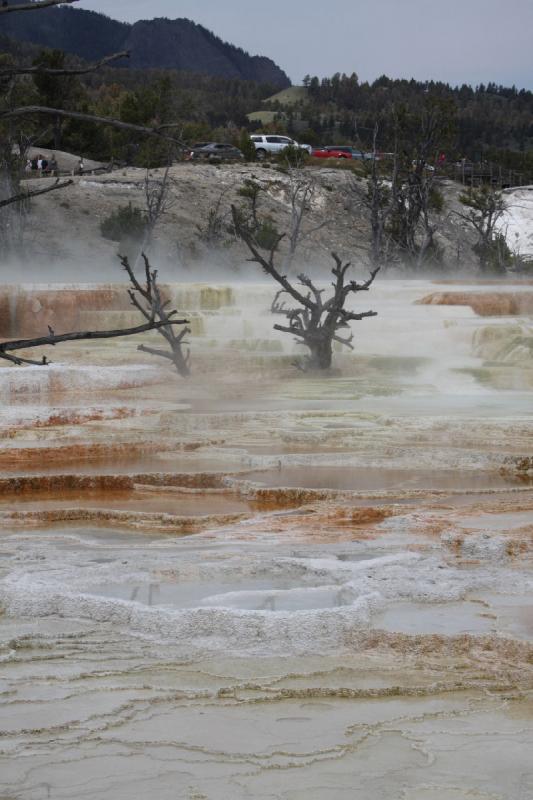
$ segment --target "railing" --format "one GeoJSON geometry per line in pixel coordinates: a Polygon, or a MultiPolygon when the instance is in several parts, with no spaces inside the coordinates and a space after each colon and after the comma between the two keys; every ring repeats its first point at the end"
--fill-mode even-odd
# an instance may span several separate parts
{"type": "Polygon", "coordinates": [[[466,186],[472,186],[489,185],[499,189],[523,186],[533,183],[533,175],[518,171],[505,168],[500,165],[489,162],[476,163],[463,160],[454,164],[444,165],[439,165],[437,171],[439,175],[450,178],[466,186]]]}

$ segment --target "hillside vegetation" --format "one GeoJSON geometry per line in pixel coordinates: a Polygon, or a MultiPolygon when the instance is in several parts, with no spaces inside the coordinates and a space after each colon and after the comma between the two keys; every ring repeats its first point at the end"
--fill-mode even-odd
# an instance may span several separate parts
{"type": "Polygon", "coordinates": [[[327,144],[356,143],[365,149],[372,149],[375,125],[379,124],[378,148],[384,151],[393,151],[395,135],[395,118],[410,116],[414,119],[421,116],[428,106],[439,107],[449,120],[449,130],[441,145],[449,159],[466,158],[475,162],[489,160],[511,169],[523,172],[525,181],[533,182],[533,92],[523,89],[489,84],[453,86],[441,82],[394,79],[384,76],[371,83],[359,81],[357,75],[337,74],[330,78],[304,77],[303,94],[285,97],[283,92],[273,96],[261,105],[263,111],[277,112],[279,122],[286,130],[304,134],[310,139],[327,144]]]}
{"type": "Polygon", "coordinates": [[[44,8],[39,14],[9,15],[2,20],[2,33],[6,36],[52,49],[60,49],[89,61],[97,60],[112,52],[131,51],[130,66],[135,69],[172,69],[193,71],[223,77],[254,81],[281,88],[291,85],[288,77],[271,59],[260,56],[251,56],[243,50],[223,41],[205,28],[187,19],[165,19],[141,20],[132,25],[114,20],[104,15],[82,9],[68,8],[44,8]]]}

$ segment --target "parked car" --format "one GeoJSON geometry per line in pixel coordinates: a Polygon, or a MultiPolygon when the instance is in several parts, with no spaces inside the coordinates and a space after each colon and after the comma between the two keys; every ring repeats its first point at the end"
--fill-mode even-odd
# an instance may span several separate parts
{"type": "Polygon", "coordinates": [[[313,149],[312,152],[312,156],[318,158],[334,158],[351,159],[352,157],[351,147],[343,147],[327,146],[313,149]]]}
{"type": "Polygon", "coordinates": [[[211,161],[234,160],[240,160],[244,158],[242,152],[236,147],[230,144],[226,143],[208,142],[210,143],[199,143],[193,146],[189,151],[187,157],[190,160],[206,160],[211,161]]]}
{"type": "MultiPolygon", "coordinates": [[[[357,148],[350,146],[340,145],[342,146],[326,146],[315,148],[312,152],[313,157],[324,158],[348,158],[360,160],[374,160],[374,155],[373,153],[365,152],[357,148]]],[[[379,161],[379,156],[376,154],[375,158],[379,161]]]]}
{"type": "Polygon", "coordinates": [[[307,144],[301,144],[289,137],[271,134],[263,135],[255,134],[250,137],[256,149],[256,155],[258,159],[263,159],[269,154],[277,154],[291,146],[295,148],[304,150],[310,154],[313,148],[307,144]]]}

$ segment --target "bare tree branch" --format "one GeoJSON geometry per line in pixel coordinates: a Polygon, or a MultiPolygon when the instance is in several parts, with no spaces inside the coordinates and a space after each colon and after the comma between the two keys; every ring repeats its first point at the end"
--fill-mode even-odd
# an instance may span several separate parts
{"type": "Polygon", "coordinates": [[[2,4],[0,6],[0,14],[5,13],[21,11],[33,11],[52,6],[71,4],[75,2],[79,2],[79,0],[36,0],[33,2],[15,5],[9,5],[7,0],[2,0],[2,4]]]}
{"type": "MultiPolygon", "coordinates": [[[[174,206],[176,199],[172,197],[169,191],[171,182],[170,174],[170,167],[171,159],[169,154],[167,165],[161,179],[151,176],[149,170],[147,170],[144,183],[144,193],[145,199],[146,221],[141,249],[142,253],[146,252],[149,248],[152,242],[155,229],[162,217],[174,206]]],[[[134,265],[137,265],[138,257],[134,265]]]]}
{"type": "Polygon", "coordinates": [[[285,326],[278,324],[276,324],[272,327],[276,330],[283,332],[289,333],[301,338],[305,339],[306,335],[305,331],[295,328],[291,326],[285,326]]]}
{"type": "Polygon", "coordinates": [[[333,340],[337,342],[342,344],[347,347],[351,350],[355,350],[352,344],[353,338],[354,338],[352,333],[348,338],[341,337],[337,335],[333,335],[333,340]]]}
{"type": "MultiPolygon", "coordinates": [[[[184,337],[190,332],[190,327],[185,327],[177,336],[172,326],[175,322],[172,317],[178,312],[174,311],[167,311],[168,301],[163,301],[157,281],[157,270],[152,270],[147,256],[143,253],[142,257],[144,262],[146,285],[142,286],[136,276],[127,257],[120,256],[121,263],[127,274],[133,287],[129,294],[132,304],[147,318],[160,321],[158,326],[161,334],[168,344],[170,351],[162,351],[140,345],[139,350],[171,360],[179,374],[183,377],[187,377],[190,373],[190,353],[183,354],[184,337]],[[144,301],[145,305],[141,303],[135,293],[139,295],[144,301]]],[[[188,325],[188,321],[184,320],[180,324],[188,325]]]]}
{"type": "Polygon", "coordinates": [[[150,347],[145,345],[139,345],[138,350],[155,356],[167,359],[173,361],[173,354],[170,352],[155,348],[150,347]]]}
{"type": "Polygon", "coordinates": [[[159,128],[151,128],[135,124],[124,122],[120,120],[79,112],[62,109],[58,109],[42,106],[25,106],[9,110],[0,114],[0,119],[5,119],[36,114],[43,114],[106,125],[122,130],[127,130],[144,135],[157,137],[173,143],[181,147],[185,147],[185,144],[180,140],[166,134],[159,128]]]}
{"type": "Polygon", "coordinates": [[[9,341],[0,344],[0,359],[5,358],[18,364],[23,363],[37,365],[45,365],[49,363],[45,357],[40,361],[11,357],[7,354],[17,350],[34,348],[49,345],[54,346],[59,343],[69,341],[106,339],[134,335],[176,324],[182,325],[187,323],[187,320],[168,320],[164,321],[150,320],[141,325],[129,328],[98,331],[72,332],[56,335],[53,331],[47,336],[32,339],[9,341]]]}
{"type": "Polygon", "coordinates": [[[377,316],[377,312],[372,311],[356,313],[347,311],[343,309],[339,309],[337,313],[342,319],[346,323],[350,321],[359,321],[363,319],[372,317],[377,316]]]}
{"type": "Polygon", "coordinates": [[[58,180],[51,186],[41,189],[35,190],[31,190],[27,192],[21,193],[0,201],[0,208],[4,207],[11,204],[24,201],[36,196],[48,193],[56,190],[61,189],[73,184],[71,179],[61,182],[58,180]]]}
{"type": "Polygon", "coordinates": [[[44,67],[40,65],[29,67],[8,66],[0,69],[0,78],[11,75],[46,75],[54,77],[83,75],[96,71],[110,63],[120,59],[130,57],[130,51],[122,51],[108,56],[93,64],[86,67],[57,69],[44,67]]]}
{"type": "Polygon", "coordinates": [[[190,353],[184,354],[182,350],[184,338],[191,330],[186,326],[177,335],[174,331],[174,325],[188,326],[188,319],[175,319],[177,310],[167,310],[170,301],[163,302],[157,281],[157,270],[152,270],[147,258],[143,253],[146,283],[144,287],[137,278],[126,257],[120,257],[121,262],[128,275],[133,288],[128,291],[133,306],[145,317],[146,322],[135,327],[98,331],[77,331],[57,335],[52,328],[48,326],[48,335],[31,339],[14,340],[0,343],[0,358],[16,365],[28,364],[38,366],[45,366],[50,363],[45,355],[39,361],[12,355],[15,351],[54,345],[67,341],[92,340],[115,338],[134,335],[154,330],[159,331],[170,347],[169,352],[142,345],[138,349],[142,351],[172,361],[178,373],[184,377],[190,375],[190,353]]]}
{"type": "Polygon", "coordinates": [[[271,275],[283,288],[290,295],[298,302],[305,306],[312,308],[312,301],[303,295],[291,285],[286,276],[282,275],[277,269],[274,264],[274,256],[280,241],[285,237],[281,235],[275,240],[270,251],[268,260],[262,255],[252,233],[248,229],[244,223],[238,210],[233,204],[231,207],[234,226],[237,234],[246,244],[253,256],[251,260],[259,264],[267,274],[271,275]]]}

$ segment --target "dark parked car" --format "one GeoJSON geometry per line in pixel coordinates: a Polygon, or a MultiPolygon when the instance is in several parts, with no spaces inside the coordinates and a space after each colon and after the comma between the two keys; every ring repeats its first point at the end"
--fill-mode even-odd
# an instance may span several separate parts
{"type": "Polygon", "coordinates": [[[235,161],[242,160],[244,157],[241,151],[237,148],[230,144],[224,143],[210,142],[208,143],[200,143],[192,147],[188,154],[187,158],[191,160],[200,160],[200,159],[212,161],[233,160],[235,161]]]}

